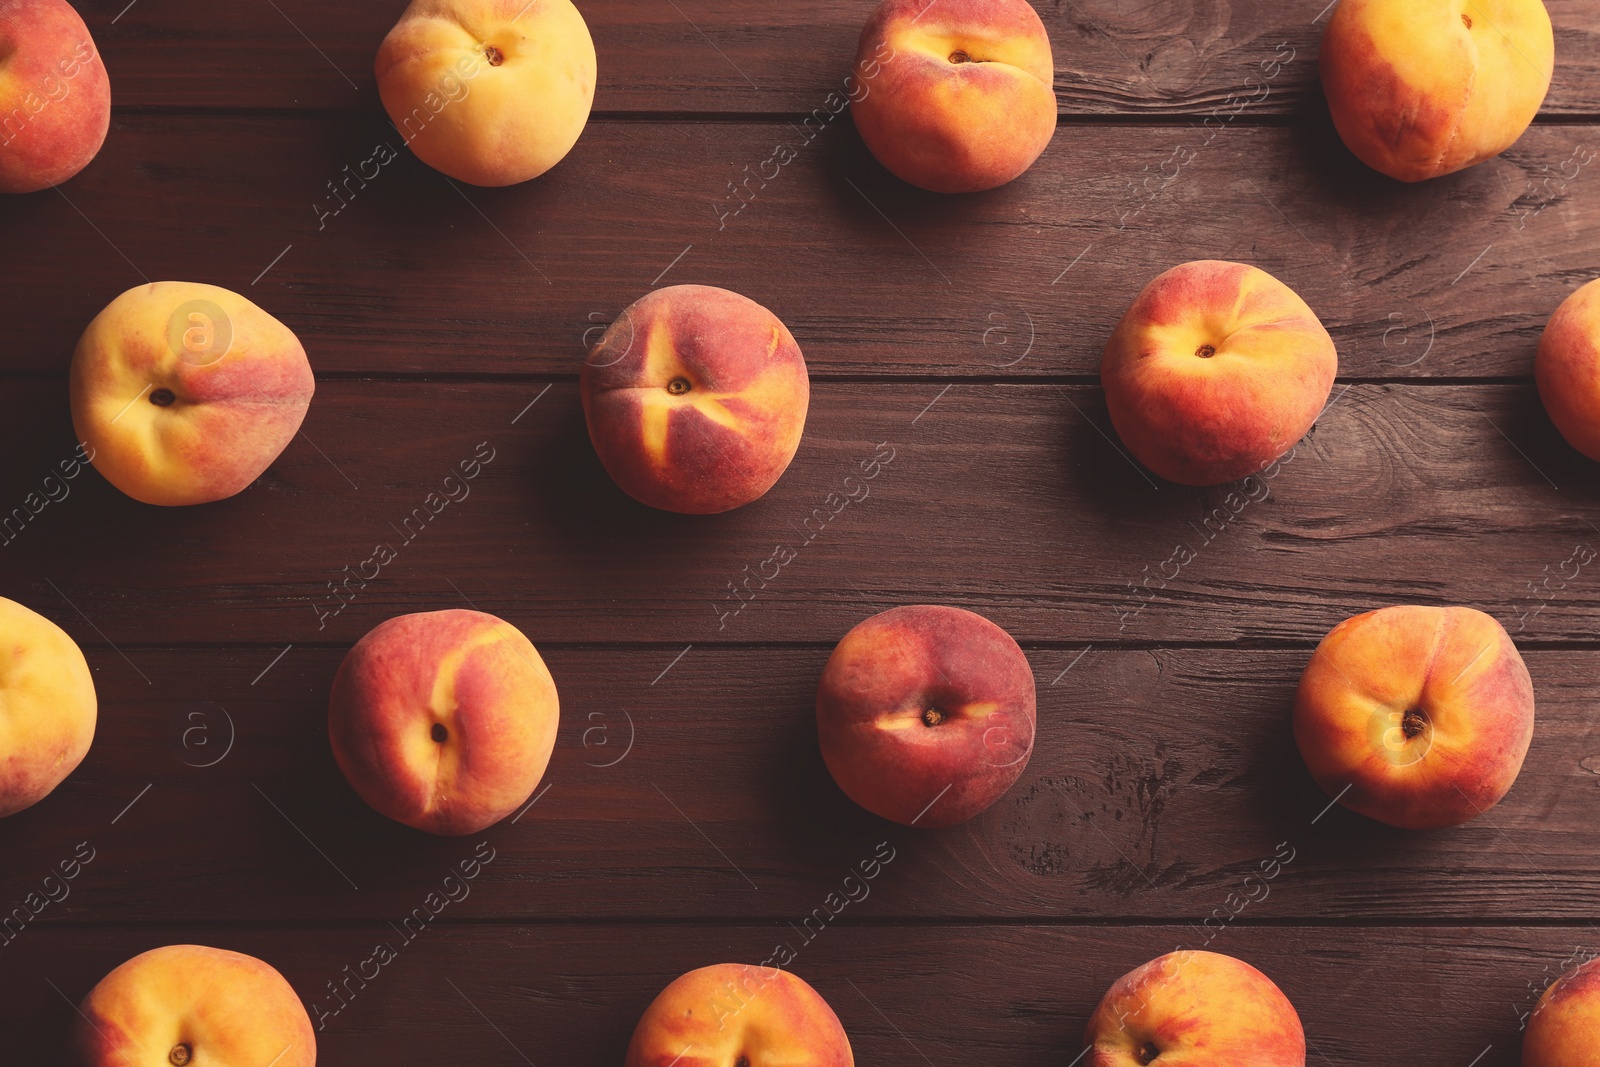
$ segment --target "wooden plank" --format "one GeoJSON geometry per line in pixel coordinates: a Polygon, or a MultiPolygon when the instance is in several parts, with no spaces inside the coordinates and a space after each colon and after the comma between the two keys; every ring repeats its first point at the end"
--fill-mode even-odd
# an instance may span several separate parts
{"type": "Polygon", "coordinates": [[[456,189],[405,153],[383,168],[370,161],[377,145],[399,141],[372,119],[207,118],[120,118],[104,156],[62,192],[0,201],[0,221],[17,267],[0,291],[0,315],[13,325],[0,365],[11,371],[61,370],[86,322],[115,295],[147,278],[205,280],[247,293],[299,332],[319,373],[575,375],[590,338],[651,286],[692,281],[734,288],[771,307],[793,330],[815,375],[1096,376],[1104,340],[1143,284],[1166,267],[1194,258],[1244,259],[1274,273],[1303,294],[1334,333],[1345,377],[1527,376],[1540,330],[1557,304],[1597,269],[1592,255],[1600,229],[1600,139],[1588,128],[1538,127],[1508,156],[1423,190],[1383,180],[1305,130],[1237,128],[1212,136],[1202,129],[1069,129],[1028,177],[992,194],[959,199],[920,194],[886,176],[843,123],[806,144],[793,124],[606,124],[595,127],[570,163],[533,186],[495,191],[456,189]],[[765,172],[776,141],[801,146],[798,156],[763,188],[755,177],[735,195],[730,182],[765,172]]]}
{"type": "MultiPolygon", "coordinates": [[[[1325,22],[1323,2],[1286,4],[1275,0],[1244,0],[1226,5],[1131,5],[1100,0],[1037,6],[1052,40],[1062,114],[1192,116],[1247,107],[1247,114],[1286,115],[1319,105],[1316,87],[1316,54],[1325,22]]],[[[378,108],[372,66],[377,46],[405,6],[402,0],[363,0],[321,5],[299,0],[231,6],[224,16],[204,0],[128,5],[127,0],[82,0],[78,5],[104,53],[120,105],[180,107],[378,108]]],[[[638,0],[580,3],[599,55],[596,108],[616,112],[809,112],[840,86],[851,71],[858,33],[873,4],[835,0],[798,5],[689,0],[664,5],[638,0]]],[[[1586,0],[1546,0],[1557,30],[1558,71],[1545,111],[1549,116],[1600,113],[1600,40],[1586,0]]]]}
{"type": "Polygon", "coordinates": [[[1030,649],[1041,700],[1038,745],[1018,786],[975,821],[944,832],[911,831],[864,814],[834,787],[815,747],[814,691],[828,648],[543,648],[562,695],[562,729],[544,791],[520,817],[463,840],[410,831],[371,812],[346,785],[327,751],[326,696],[343,650],[294,649],[90,650],[103,702],[99,733],[87,761],[47,802],[0,822],[0,904],[14,908],[85,841],[95,855],[49,922],[395,920],[483,841],[496,855],[491,872],[451,914],[458,919],[538,922],[749,917],[798,924],[862,862],[888,861],[853,920],[997,918],[1058,920],[1200,919],[1236,908],[1245,878],[1273,871],[1268,888],[1250,882],[1249,921],[1586,920],[1600,905],[1600,829],[1591,817],[1600,764],[1593,687],[1600,651],[1529,652],[1540,717],[1528,761],[1507,800],[1472,824],[1432,834],[1393,832],[1333,807],[1308,779],[1291,739],[1287,714],[1308,651],[1030,649]]]}
{"type": "Polygon", "coordinates": [[[338,1015],[323,1015],[321,1063],[617,1063],[643,1006],[677,972],[722,959],[762,960],[782,940],[844,1019],[861,1063],[1064,1064],[1079,1052],[1084,1019],[1115,976],[1179,944],[1239,954],[1278,978],[1306,1019],[1314,1062],[1515,1065],[1521,1018],[1551,976],[1597,949],[1595,562],[1600,544],[1592,468],[1555,435],[1527,378],[1539,332],[1554,305],[1594,274],[1600,227],[1600,28],[1584,0],[1551,0],[1560,70],[1541,122],[1504,158],[1439,182],[1405,188],[1366,171],[1337,143],[1314,81],[1325,2],[1133,5],[1081,0],[1040,11],[1055,44],[1063,126],[1030,175],[989,195],[937,198],[896,183],[865,152],[845,115],[801,126],[842,85],[867,3],[581,2],[601,53],[597,117],[566,164],[521,189],[456,189],[406,155],[351,179],[386,141],[370,61],[403,3],[83,2],[116,86],[116,124],[102,157],[61,191],[0,200],[7,252],[0,353],[0,592],[46,612],[84,644],[102,697],[101,727],[88,760],[47,802],[1,822],[0,1024],[16,1062],[55,1063],[74,1002],[116,962],[155,945],[188,940],[249,950],[279,965],[312,1006],[337,1007],[328,989],[469,859],[493,854],[459,899],[338,1015]],[[1316,639],[1347,614],[1390,602],[1469,603],[1495,613],[1524,648],[1538,693],[1539,723],[1524,771],[1505,802],[1471,825],[1431,834],[1390,832],[1329,805],[1300,764],[1286,720],[1297,677],[1316,639]],[[299,332],[322,379],[305,434],[249,493],[204,509],[135,505],[91,473],[47,481],[74,452],[63,375],[77,333],[109,299],[142,279],[205,279],[249,294],[299,332]],[[689,280],[745,291],[785,318],[816,379],[807,437],[793,467],[764,501],[722,517],[677,517],[639,508],[613,488],[588,446],[573,382],[586,340],[648,288],[689,280]],[[471,604],[511,619],[540,646],[562,690],[563,724],[545,791],[520,817],[467,839],[438,839],[388,823],[354,797],[326,748],[326,693],[347,646],[389,614],[471,604]],[[1256,262],[1304,293],[1342,352],[1334,402],[1289,463],[1244,486],[1198,490],[1151,482],[1119,449],[1095,381],[1102,341],[1141,284],[1167,265],[1204,256],[1256,262]],[[812,698],[831,643],[869,612],[924,600],[981,610],[1022,639],[1041,689],[1038,749],[1017,788],[972,824],[931,834],[876,821],[838,793],[816,751],[812,698]],[[382,541],[399,550],[377,577],[332,591],[382,541]],[[448,506],[444,477],[488,448],[494,457],[448,506]],[[840,905],[846,874],[869,871],[868,895],[840,905]]]}
{"type": "MultiPolygon", "coordinates": [[[[786,927],[702,926],[462,927],[442,919],[396,951],[396,957],[323,1020],[317,1052],[325,1067],[410,1062],[418,1049],[449,1049],[453,1062],[612,1065],[621,1063],[633,1026],[658,990],[684,970],[716,962],[761,962],[780,940],[799,941],[786,927]]],[[[1064,1064],[1081,1051],[1083,1027],[1106,988],[1125,971],[1185,941],[1183,928],[917,927],[831,929],[801,947],[791,969],[814,985],[841,1017],[859,1063],[933,1063],[955,1067],[1064,1064]]],[[[1212,945],[1256,964],[1280,985],[1298,1010],[1312,1047],[1308,1063],[1426,1063],[1516,1067],[1521,1013],[1531,1008],[1530,984],[1538,988],[1594,950],[1594,930],[1576,926],[1518,930],[1458,928],[1243,928],[1226,931],[1212,945]]],[[[174,941],[214,943],[261,956],[280,966],[312,1011],[338,1006],[325,984],[360,966],[378,941],[400,940],[387,925],[360,928],[245,928],[167,927],[104,931],[35,931],[6,950],[5,963],[15,977],[0,1012],[16,1062],[54,1062],[77,999],[106,971],[137,951],[174,941]]]]}
{"type": "Polygon", "coordinates": [[[574,385],[323,381],[303,432],[257,485],[229,502],[189,509],[155,509],[125,498],[91,472],[64,484],[44,481],[73,451],[62,382],[24,379],[8,385],[10,418],[0,430],[0,496],[11,523],[4,593],[52,613],[88,643],[349,643],[391,613],[477,604],[521,624],[535,642],[830,643],[876,606],[919,601],[954,603],[987,613],[1022,640],[1070,648],[1109,642],[1313,642],[1346,615],[1392,601],[1476,604],[1526,640],[1592,642],[1600,590],[1579,546],[1596,546],[1591,465],[1560,441],[1529,385],[1340,386],[1314,434],[1263,481],[1205,490],[1155,483],[1116,444],[1096,387],[1051,385],[825,383],[814,388],[806,435],[793,466],[762,501],[718,517],[681,516],[647,509],[616,490],[589,445],[574,385]],[[471,483],[444,482],[482,450],[491,460],[471,483]]]}

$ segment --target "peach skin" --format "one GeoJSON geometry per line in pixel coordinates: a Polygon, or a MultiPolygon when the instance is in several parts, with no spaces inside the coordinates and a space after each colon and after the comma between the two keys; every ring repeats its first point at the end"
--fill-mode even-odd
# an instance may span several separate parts
{"type": "Polygon", "coordinates": [[[440,835],[465,835],[482,830],[514,811],[528,799],[544,773],[553,749],[560,717],[556,685],[534,646],[513,626],[487,613],[457,609],[397,616],[378,625],[353,647],[337,671],[330,699],[329,734],[336,761],[356,792],[378,812],[409,826],[440,835]]]}
{"type": "Polygon", "coordinates": [[[42,800],[81,763],[91,744],[97,721],[97,697],[90,669],[76,642],[52,621],[14,601],[0,597],[0,817],[10,816],[42,800]]]}
{"type": "Polygon", "coordinates": [[[625,492],[651,507],[692,514],[721,513],[759,498],[778,480],[799,448],[809,402],[809,377],[800,349],[784,324],[770,311],[746,297],[716,287],[678,285],[652,291],[627,308],[594,345],[580,372],[580,392],[591,441],[608,473],[625,492]]]}
{"type": "Polygon", "coordinates": [[[1328,399],[1337,370],[1337,354],[1332,340],[1310,307],[1288,286],[1254,266],[1220,261],[1195,261],[1169,269],[1145,287],[1114,330],[1102,355],[1101,376],[1111,420],[1132,454],[1162,478],[1188,485],[1215,485],[1260,472],[1288,451],[1312,426],[1328,399]]]}
{"type": "Polygon", "coordinates": [[[1235,958],[1207,951],[1179,949],[1140,966],[1114,983],[1090,1019],[1084,1039],[1089,1051],[1084,1067],[1283,1067],[1305,1067],[1307,1048],[1303,1028],[1295,1009],[1274,982],[1257,969],[1235,958]]]}
{"type": "Polygon", "coordinates": [[[447,175],[478,186],[506,186],[536,178],[558,163],[575,144],[590,114],[596,79],[596,52],[585,20],[570,0],[413,0],[377,51],[376,70],[380,96],[392,122],[420,160],[447,175]]]}
{"type": "Polygon", "coordinates": [[[1600,1067],[1600,960],[1592,959],[1562,975],[1548,987],[1527,1019],[1521,1059],[1522,1067],[1600,1067]]]}
{"type": "Polygon", "coordinates": [[[1367,165],[1400,181],[1415,182],[1455,172],[1499,154],[1515,142],[1534,119],[1550,86],[1555,59],[1552,24],[1542,0],[1342,0],[1324,32],[1319,63],[1322,82],[1335,126],[1348,148],[1367,165]]]}
{"type": "Polygon", "coordinates": [[[1534,366],[1538,392],[1549,416],[1567,442],[1590,459],[1600,460],[1600,279],[1584,285],[1565,300],[1550,319],[1541,338],[1534,366]]]}
{"type": "Polygon", "coordinates": [[[108,133],[110,116],[110,86],[106,71],[85,23],[66,0],[8,0],[0,5],[0,193],[28,193],[54,186],[75,176],[97,155],[108,133]]]}
{"type": "Polygon", "coordinates": [[[315,1067],[316,1043],[311,1021],[293,988],[273,967],[254,957],[226,950],[194,945],[170,945],[145,952],[116,967],[88,993],[71,1024],[66,1067],[231,1067],[249,1065],[280,1067],[315,1067]]]}
{"type": "Polygon", "coordinates": [[[870,17],[860,34],[851,112],[859,134],[877,159],[901,180],[940,193],[976,192],[1000,186],[1020,176],[1041,154],[1054,134],[1057,116],[1050,41],[1039,16],[1025,0],[885,0],[870,17]]]}
{"type": "Polygon", "coordinates": [[[806,982],[781,968],[725,964],[692,970],[670,983],[649,1006],[637,1024],[626,1054],[625,1067],[854,1067],[853,1053],[843,1027],[825,1000],[806,982]]]}
{"type": "Polygon", "coordinates": [[[824,759],[839,787],[857,803],[881,817],[907,825],[940,828],[966,821],[995,803],[1019,778],[1031,757],[1036,725],[1036,689],[1031,667],[1017,644],[1003,629],[976,613],[953,607],[918,605],[893,608],[859,623],[841,639],[824,668],[816,703],[819,740],[824,759]]]}
{"type": "Polygon", "coordinates": [[[159,282],[137,287],[119,296],[90,323],[77,345],[70,371],[71,408],[77,434],[92,450],[94,467],[122,492],[145,503],[171,506],[207,503],[241,492],[270,466],[298,432],[314,391],[314,378],[302,346],[285,325],[242,296],[220,287],[195,283],[159,282]]]}
{"type": "Polygon", "coordinates": [[[1394,606],[1345,619],[1322,640],[1302,674],[1294,706],[1294,733],[1303,758],[1320,788],[1351,810],[1401,829],[1443,828],[1466,822],[1496,804],[1512,787],[1530,744],[1534,726],[1534,690],[1523,659],[1502,626],[1486,613],[1465,607],[1394,606]]]}

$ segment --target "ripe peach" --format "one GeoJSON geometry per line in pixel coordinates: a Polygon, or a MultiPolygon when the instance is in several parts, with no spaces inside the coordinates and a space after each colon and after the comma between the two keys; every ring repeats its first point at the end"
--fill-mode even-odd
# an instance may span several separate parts
{"type": "Polygon", "coordinates": [[[1156,958],[1118,979],[1106,994],[1088,1023],[1084,1042],[1091,1048],[1084,1067],[1138,1067],[1167,1064],[1204,1067],[1304,1067],[1307,1047],[1301,1022],[1291,1003],[1265,974],[1238,959],[1207,951],[1181,950],[1156,958]]]}
{"type": "Polygon", "coordinates": [[[273,1067],[315,1067],[316,1043],[311,1021],[293,989],[275,968],[254,957],[231,951],[195,945],[171,945],[144,952],[115,968],[90,991],[72,1022],[66,1059],[67,1067],[134,1067],[269,1064],[273,1067]]]}
{"type": "Polygon", "coordinates": [[[377,52],[376,71],[381,100],[396,127],[420,160],[449,176],[478,186],[506,186],[536,178],[558,163],[574,145],[589,119],[596,79],[596,55],[588,27],[571,0],[412,0],[377,52]]]}
{"type": "Polygon", "coordinates": [[[624,1067],[854,1067],[853,1055],[846,1033],[828,1003],[806,982],[781,968],[725,964],[692,970],[670,983],[649,1006],[637,1024],[626,1055],[624,1067]]]}
{"type": "Polygon", "coordinates": [[[1554,61],[1553,28],[1543,0],[1342,0],[1324,32],[1319,60],[1323,86],[1337,131],[1351,151],[1370,167],[1402,181],[1415,182],[1461,170],[1499,154],[1515,142],[1534,119],[1550,86],[1554,61]]]}
{"type": "Polygon", "coordinates": [[[1416,829],[1445,827],[1465,822],[1497,803],[1511,788],[1530,744],[1534,725],[1534,695],[1530,676],[1512,640],[1495,618],[1466,607],[1394,606],[1345,619],[1322,640],[1302,674],[1294,706],[1294,730],[1299,749],[1319,787],[1353,811],[1397,827],[1416,829]]]}
{"type": "Polygon", "coordinates": [[[1027,0],[884,0],[865,24],[859,40],[852,114],[863,141],[886,168],[906,182],[938,193],[974,192],[1000,186],[1018,177],[1037,159],[1054,135],[1057,114],[1050,40],[1039,17],[1027,0]]]}
{"type": "Polygon", "coordinates": [[[440,835],[466,835],[491,826],[526,802],[544,773],[554,747],[559,717],[558,695],[552,677],[533,645],[517,628],[484,612],[456,609],[397,616],[377,625],[350,650],[337,672],[330,699],[329,732],[335,759],[356,792],[377,811],[406,825],[440,835]]]}
{"type": "Polygon", "coordinates": [[[89,30],[67,0],[8,0],[0,5],[0,193],[28,193],[66,182],[84,168],[98,153],[108,132],[110,116],[110,82],[89,30]]]}
{"type": "Polygon", "coordinates": [[[1310,307],[1282,282],[1254,266],[1220,261],[1195,261],[1169,269],[1145,287],[1115,329],[1102,355],[1101,377],[1112,422],[1131,453],[1162,478],[1189,485],[1220,484],[1257,473],[1280,457],[1311,428],[1328,398],[1338,366],[1334,343],[1310,307]]]}
{"type": "Polygon", "coordinates": [[[0,817],[10,816],[42,800],[79,765],[91,745],[97,721],[97,698],[92,676],[82,652],[72,638],[49,619],[16,602],[0,597],[0,817]]]}
{"type": "Polygon", "coordinates": [[[918,605],[893,608],[859,623],[838,643],[823,672],[816,701],[820,747],[827,766],[842,790],[860,805],[882,817],[907,825],[947,827],[967,820],[989,807],[1017,781],[1031,756],[1036,726],[1036,689],[1030,665],[1014,640],[1003,629],[978,614],[954,607],[918,605]]]}
{"type": "Polygon", "coordinates": [[[1591,459],[1600,459],[1600,279],[1584,285],[1566,299],[1550,319],[1540,341],[1534,367],[1539,394],[1550,417],[1567,442],[1591,459]]]}
{"type": "Polygon", "coordinates": [[[591,440],[604,466],[622,489],[646,505],[671,511],[704,514],[726,511],[758,499],[778,480],[798,450],[809,402],[809,378],[801,351],[785,325],[766,308],[734,292],[702,285],[677,285],[650,292],[626,309],[594,345],[580,372],[580,392],[591,440]]]}
{"type": "Polygon", "coordinates": [[[1600,960],[1592,959],[1556,979],[1544,992],[1527,1021],[1521,1060],[1522,1067],[1600,1067],[1600,960]]]}
{"type": "Polygon", "coordinates": [[[90,447],[94,465],[117,489],[142,502],[160,505],[190,505],[223,499],[243,490],[269,467],[297,433],[314,392],[314,379],[303,348],[290,329],[244,297],[220,287],[196,283],[156,282],[126,291],[97,315],[79,340],[70,371],[71,404],[77,436],[90,447]]]}

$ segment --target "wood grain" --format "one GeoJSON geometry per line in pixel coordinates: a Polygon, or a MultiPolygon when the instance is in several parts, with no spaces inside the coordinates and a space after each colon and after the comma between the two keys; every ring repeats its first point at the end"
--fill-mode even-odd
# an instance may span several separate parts
{"type": "Polygon", "coordinates": [[[85,646],[102,702],[96,742],[83,766],[43,803],[1,822],[0,1005],[7,1063],[55,1064],[75,1000],[122,959],[164,942],[225,944],[277,964],[321,1019],[320,1063],[618,1064],[638,1013],[680,971],[723,960],[762,961],[780,940],[842,1016],[861,1063],[1064,1065],[1080,1052],[1083,1023],[1111,980],[1179,944],[1237,954],[1275,977],[1306,1020],[1312,1063],[1513,1067],[1523,1015],[1552,976],[1597,950],[1600,838],[1595,820],[1600,521],[1593,466],[1559,440],[1529,380],[1538,335],[1555,305],[1595,275],[1600,226],[1600,27],[1588,0],[1550,0],[1559,70],[1541,119],[1505,156],[1447,179],[1406,187],[1365,170],[1338,144],[1315,80],[1326,0],[1060,1],[1038,8],[1053,40],[1062,125],[1025,178],[982,196],[937,198],[889,178],[831,106],[871,2],[754,6],[746,0],[580,1],[600,54],[596,115],[569,159],[539,181],[502,191],[455,187],[408,155],[378,107],[371,58],[404,4],[83,0],[118,105],[105,151],[58,191],[1,199],[0,592],[51,616],[85,646]],[[1401,602],[1475,605],[1497,616],[1523,649],[1538,692],[1538,729],[1516,788],[1485,817],[1446,832],[1400,834],[1331,806],[1303,769],[1287,725],[1295,681],[1317,639],[1350,613],[1401,602]],[[299,333],[321,378],[305,430],[257,485],[200,509],[150,509],[73,466],[64,374],[78,334],[110,298],[143,280],[207,280],[246,293],[299,333]],[[689,281],[732,287],[773,308],[799,339],[815,381],[806,437],[792,468],[761,502],[716,518],[653,513],[616,491],[589,447],[574,382],[588,339],[649,288],[689,281]],[[439,839],[389,823],[353,795],[327,749],[326,694],[346,648],[393,613],[472,605],[508,618],[539,645],[562,692],[563,722],[546,789],[521,815],[469,839],[439,839]],[[1166,266],[1207,256],[1255,263],[1301,291],[1334,335],[1342,362],[1330,407],[1288,461],[1255,481],[1200,491],[1153,480],[1119,447],[1096,381],[1103,340],[1141,285],[1166,266]],[[911,602],[953,603],[986,613],[1023,642],[1040,689],[1038,746],[1018,786],[975,822],[943,832],[910,831],[867,816],[833,786],[814,741],[815,681],[835,640],[868,613],[911,602]],[[399,958],[335,1016],[329,986],[383,941],[405,941],[399,958]],[[469,890],[411,943],[396,927],[486,849],[469,890]],[[396,552],[376,576],[332,585],[367,569],[379,542],[396,552]]]}
{"type": "MultiPolygon", "coordinates": [[[[1249,114],[1280,116],[1318,107],[1315,69],[1326,0],[1216,0],[1133,5],[1109,0],[1058,0],[1036,5],[1052,41],[1059,106],[1064,115],[1194,117],[1246,108],[1249,114]]],[[[141,1],[85,0],[79,5],[107,62],[120,106],[378,109],[372,63],[379,44],[406,5],[400,0],[356,0],[322,5],[286,0],[231,5],[224,19],[206,0],[141,1]]],[[[669,4],[630,0],[580,3],[595,40],[599,79],[594,106],[602,112],[668,113],[721,112],[805,113],[821,105],[851,71],[861,25],[875,5],[867,0],[774,5],[745,0],[677,0],[669,4]]],[[[1555,116],[1600,114],[1600,41],[1587,0],[1546,0],[1557,32],[1557,73],[1544,113],[1555,116]]]]}
{"type": "Polygon", "coordinates": [[[8,386],[13,415],[0,430],[0,447],[11,459],[0,479],[10,521],[5,594],[48,612],[86,643],[350,643],[391,613],[475,604],[522,625],[536,643],[829,643],[876,608],[907,602],[946,602],[984,612],[1023,641],[1076,649],[1088,643],[1277,641],[1309,646],[1344,616],[1392,602],[1470,603],[1495,615],[1523,641],[1594,642],[1595,566],[1572,558],[1600,540],[1591,465],[1555,435],[1530,385],[1340,386],[1318,426],[1289,461],[1252,483],[1198,490],[1155,481],[1125,457],[1093,386],[829,383],[814,388],[806,436],[792,468],[761,501],[718,517],[653,512],[620,493],[593,455],[573,385],[324,381],[302,433],[255,487],[228,501],[192,509],[154,509],[125,498],[91,471],[53,488],[43,480],[74,450],[62,382],[22,380],[8,386]],[[494,458],[468,483],[458,473],[482,448],[494,458]]]}
{"type": "Polygon", "coordinates": [[[1465,827],[1418,835],[1389,830],[1333,806],[1309,780],[1290,736],[1288,710],[1309,650],[1029,650],[1041,698],[1038,743],[1021,781],[991,810],[957,829],[921,832],[881,821],[856,808],[835,788],[817,752],[813,698],[828,648],[541,648],[562,693],[562,729],[544,790],[521,816],[466,839],[433,837],[392,823],[366,808],[337,772],[326,743],[327,695],[342,649],[288,649],[90,651],[103,702],[99,733],[86,764],[45,802],[0,824],[0,903],[15,908],[83,841],[96,853],[66,899],[43,916],[49,923],[396,920],[483,841],[497,853],[492,874],[450,912],[452,919],[542,921],[744,918],[800,923],[865,862],[890,857],[851,922],[909,919],[1103,922],[1141,919],[1255,921],[1586,920],[1600,907],[1600,831],[1592,819],[1600,765],[1593,687],[1600,651],[1528,653],[1539,701],[1536,737],[1516,786],[1501,804],[1465,827]]]}
{"type": "Polygon", "coordinates": [[[1067,128],[1027,177],[992,193],[958,199],[919,193],[889,177],[867,154],[844,116],[811,137],[793,123],[597,123],[564,166],[526,187],[488,191],[455,187],[408,155],[391,129],[371,119],[208,118],[198,136],[189,118],[120,118],[100,159],[62,190],[0,201],[0,221],[18,269],[0,290],[0,312],[12,326],[0,370],[62,370],[83,327],[112,297],[145,279],[202,280],[244,292],[296,329],[320,374],[575,375],[587,341],[651,286],[695,281],[735,289],[772,308],[793,330],[815,376],[1095,377],[1106,337],[1144,283],[1166,268],[1197,257],[1243,260],[1269,270],[1303,294],[1335,336],[1346,378],[1525,376],[1550,312],[1597,270],[1592,253],[1600,233],[1600,139],[1590,127],[1537,127],[1503,158],[1425,186],[1404,186],[1365,170],[1322,128],[1067,128]],[[785,168],[770,161],[779,142],[799,152],[785,168]],[[402,153],[384,167],[370,161],[381,143],[402,153]]]}
{"type": "MultiPolygon", "coordinates": [[[[1061,1065],[1082,1051],[1082,1028],[1109,984],[1132,967],[1186,942],[1184,928],[1139,926],[1102,928],[923,926],[831,929],[805,944],[786,926],[691,925],[461,926],[443,918],[397,950],[397,957],[331,1016],[318,1035],[318,1063],[332,1066],[415,1062],[418,1050],[448,1050],[453,1062],[609,1067],[621,1062],[634,1023],[656,993],[682,971],[716,962],[761,962],[785,939],[799,952],[792,969],[826,997],[847,1029],[858,1063],[1061,1065]]],[[[1531,1008],[1535,990],[1595,949],[1591,926],[1512,930],[1448,927],[1365,930],[1292,927],[1231,929],[1212,945],[1253,962],[1281,985],[1302,1018],[1311,1047],[1308,1064],[1413,1063],[1516,1067],[1522,1014],[1531,1008]]],[[[279,966],[312,1009],[338,1006],[325,984],[360,966],[377,943],[401,940],[386,923],[364,927],[207,928],[158,926],[107,931],[35,930],[0,956],[20,976],[0,1009],[17,1062],[54,1063],[76,999],[126,956],[175,939],[193,938],[261,956],[279,966]]]]}

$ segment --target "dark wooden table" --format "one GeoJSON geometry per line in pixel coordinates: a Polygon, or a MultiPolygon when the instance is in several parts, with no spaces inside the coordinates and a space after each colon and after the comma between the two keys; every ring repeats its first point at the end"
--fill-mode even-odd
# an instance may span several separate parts
{"type": "Polygon", "coordinates": [[[1315,1064],[1515,1065],[1522,1015],[1565,960],[1600,949],[1599,566],[1565,563],[1600,548],[1596,468],[1564,445],[1542,412],[1529,374],[1538,334],[1556,304],[1600,269],[1600,21],[1590,0],[1552,0],[1559,69],[1540,121],[1501,159],[1418,187],[1367,172],[1337,142],[1315,83],[1324,0],[1061,0],[1041,11],[1054,43],[1062,124],[1040,163],[1010,187],[943,198],[895,182],[866,154],[846,114],[801,126],[844,82],[867,1],[599,0],[582,5],[600,53],[595,116],[567,161],[522,188],[456,188],[403,152],[334,216],[328,186],[396,137],[379,109],[370,64],[400,0],[83,0],[115,87],[113,130],[99,159],[59,191],[2,199],[0,509],[18,505],[73,448],[64,377],[76,336],[104,303],[144,278],[208,281],[246,293],[299,333],[319,378],[304,432],[257,485],[226,503],[170,511],[138,505],[88,473],[0,547],[1,592],[54,618],[85,647],[102,699],[97,740],[82,767],[43,804],[0,823],[0,894],[17,905],[63,860],[92,851],[78,878],[0,951],[5,1064],[55,1063],[74,1003],[115,963],[163,942],[194,941],[259,954],[282,970],[314,1012],[323,1064],[617,1065],[642,1008],[678,972],[711,962],[763,960],[780,941],[845,1022],[861,1064],[1066,1065],[1105,986],[1132,966],[1181,944],[1242,956],[1278,980],[1303,1016],[1315,1064]],[[1474,604],[1500,618],[1525,652],[1539,694],[1537,735],[1516,788],[1485,817],[1449,832],[1396,833],[1329,809],[1296,755],[1287,720],[1294,684],[1314,643],[1343,616],[1394,602],[1474,604]],[[511,620],[540,647],[562,691],[562,730],[543,794],[524,816],[469,839],[434,839],[379,818],[346,787],[327,750],[326,693],[344,650],[390,614],[471,604],[511,620]],[[1166,266],[1208,256],[1257,263],[1305,295],[1340,345],[1335,401],[1277,478],[1249,498],[1153,482],[1118,450],[1096,379],[1108,330],[1143,283],[1166,266]],[[811,421],[794,465],[764,500],[723,517],[677,517],[636,506],[607,480],[586,439],[575,386],[586,340],[653,284],[721,284],[769,306],[793,329],[813,373],[811,421]],[[1037,752],[1014,792],[969,826],[913,832],[865,816],[831,785],[816,746],[812,695],[831,644],[866,614],[915,601],[982,611],[1017,637],[1034,665],[1041,703],[1037,752]],[[336,615],[330,589],[485,440],[496,456],[481,477],[336,615]],[[484,840],[494,857],[470,888],[342,1007],[330,992],[484,840]],[[893,854],[862,900],[801,932],[853,867],[883,849],[893,854]],[[894,458],[845,511],[813,511],[881,447],[894,458]],[[734,616],[732,591],[780,545],[798,554],[734,616]],[[1239,906],[1245,878],[1274,856],[1286,860],[1266,895],[1239,906]],[[782,144],[798,153],[775,177],[734,189],[782,144]]]}

